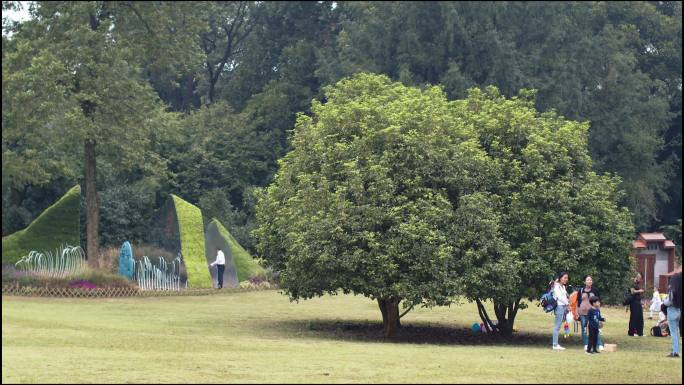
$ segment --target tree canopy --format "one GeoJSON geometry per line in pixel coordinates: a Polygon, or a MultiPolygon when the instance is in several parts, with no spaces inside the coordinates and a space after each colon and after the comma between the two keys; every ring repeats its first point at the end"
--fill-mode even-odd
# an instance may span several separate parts
{"type": "Polygon", "coordinates": [[[361,74],[325,89],[326,104],[314,102],[311,116],[299,115],[292,139],[292,151],[283,158],[273,184],[269,186],[257,209],[257,217],[262,226],[256,230],[259,250],[267,261],[282,272],[281,283],[292,299],[308,298],[325,293],[352,292],[376,299],[382,311],[386,334],[392,335],[399,318],[399,302],[404,300],[407,306],[449,303],[454,279],[449,273],[455,268],[451,242],[454,235],[450,232],[453,213],[449,198],[475,189],[485,181],[486,164],[483,151],[478,148],[472,129],[456,124],[445,94],[438,88],[429,88],[424,91],[391,82],[388,77],[361,74]]]}
{"type": "Polygon", "coordinates": [[[281,271],[282,285],[293,300],[342,291],[357,293],[379,301],[387,336],[397,327],[399,301],[405,301],[405,307],[449,304],[457,294],[476,301],[485,322],[492,325],[481,302],[492,299],[500,331],[509,336],[522,299],[534,299],[560,269],[579,275],[592,274],[606,286],[606,293],[620,291],[630,272],[629,245],[634,230],[628,209],[619,207],[619,179],[594,173],[587,147],[587,124],[567,120],[552,112],[537,113],[531,91],[508,100],[494,87],[471,90],[467,99],[449,102],[440,87],[418,89],[391,82],[386,76],[359,74],[325,89],[326,103],[312,102],[312,116],[299,115],[292,138],[292,150],[283,158],[273,183],[265,190],[257,206],[257,249],[270,265],[281,271]]]}
{"type": "MultiPolygon", "coordinates": [[[[520,89],[537,89],[534,105],[539,112],[553,111],[571,120],[589,123],[586,136],[593,171],[620,176],[621,202],[633,212],[636,230],[649,231],[676,226],[682,213],[681,195],[681,1],[648,2],[226,2],[40,2],[30,2],[30,19],[12,23],[3,11],[3,81],[2,144],[3,235],[25,228],[35,217],[76,183],[85,185],[85,134],[95,139],[96,181],[101,219],[99,244],[118,246],[123,237],[144,242],[154,216],[171,192],[188,198],[191,203],[212,206],[240,243],[254,251],[254,242],[248,235],[255,222],[253,189],[269,185],[278,167],[276,161],[291,149],[288,137],[298,113],[311,114],[312,98],[324,102],[323,87],[360,72],[378,73],[409,86],[442,85],[449,100],[464,99],[470,87],[496,86],[507,99],[518,95],[520,89]],[[135,227],[126,222],[122,211],[136,212],[135,227]]],[[[20,2],[3,1],[3,10],[20,7],[20,2]]]]}
{"type": "Polygon", "coordinates": [[[630,248],[634,230],[631,214],[626,207],[620,207],[619,177],[598,174],[592,170],[592,162],[587,148],[588,124],[568,120],[553,112],[539,113],[534,106],[533,93],[522,91],[518,97],[505,99],[494,86],[484,90],[472,89],[467,99],[455,101],[454,108],[463,124],[473,127],[495,170],[485,191],[462,198],[456,209],[458,229],[459,278],[461,290],[470,299],[476,301],[487,327],[492,325],[483,305],[484,300],[493,301],[499,329],[505,334],[511,335],[516,314],[523,304],[522,299],[535,300],[544,291],[549,281],[561,271],[566,271],[578,282],[590,273],[601,286],[604,299],[615,302],[628,282],[630,271],[630,248]]]}

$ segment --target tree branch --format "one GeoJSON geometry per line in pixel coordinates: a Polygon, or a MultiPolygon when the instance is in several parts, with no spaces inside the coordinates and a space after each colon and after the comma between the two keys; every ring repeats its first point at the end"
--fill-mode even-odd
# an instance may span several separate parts
{"type": "Polygon", "coordinates": [[[152,30],[147,22],[133,5],[131,2],[124,2],[123,5],[124,5],[131,9],[133,12],[142,23],[143,25],[146,29],[152,36],[156,36],[156,33],[152,30]]]}
{"type": "Polygon", "coordinates": [[[413,309],[414,305],[411,305],[406,311],[399,316],[399,320],[400,319],[410,311],[413,309]]]}

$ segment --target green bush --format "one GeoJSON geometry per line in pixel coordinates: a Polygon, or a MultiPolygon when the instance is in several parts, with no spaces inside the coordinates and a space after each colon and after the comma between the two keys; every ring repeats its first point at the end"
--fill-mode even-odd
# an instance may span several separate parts
{"type": "Polygon", "coordinates": [[[32,250],[53,250],[65,244],[72,245],[80,245],[80,186],[76,185],[72,188],[61,198],[37,217],[29,226],[24,229],[2,238],[2,263],[12,264],[16,262],[32,250]]]}
{"type": "Polygon", "coordinates": [[[84,280],[93,283],[99,288],[110,287],[136,287],[136,285],[123,276],[106,271],[89,269],[83,272],[61,279],[55,279],[48,282],[52,285],[59,287],[68,287],[71,282],[75,281],[84,280]]]}
{"type": "Polygon", "coordinates": [[[204,231],[201,210],[195,206],[176,196],[171,194],[174,204],[178,221],[179,232],[181,243],[181,251],[187,274],[188,283],[188,287],[193,288],[209,288],[213,287],[211,276],[207,265],[205,256],[204,231]]]}
{"type": "Polygon", "coordinates": [[[36,273],[22,271],[18,270],[12,265],[3,265],[2,270],[2,285],[12,285],[17,284],[21,286],[38,287],[49,287],[68,288],[72,282],[79,281],[87,281],[95,285],[99,288],[114,287],[119,287],[130,288],[137,287],[134,283],[117,274],[102,270],[95,270],[88,268],[79,273],[70,275],[62,278],[54,278],[40,275],[36,273]]]}

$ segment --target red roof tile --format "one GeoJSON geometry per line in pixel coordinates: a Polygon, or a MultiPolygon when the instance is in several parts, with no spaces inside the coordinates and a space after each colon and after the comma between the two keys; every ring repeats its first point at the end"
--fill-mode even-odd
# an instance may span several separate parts
{"type": "Polygon", "coordinates": [[[667,239],[664,235],[663,233],[640,233],[638,237],[648,241],[666,240],[667,239]]]}
{"type": "Polygon", "coordinates": [[[633,248],[646,248],[646,242],[645,242],[642,240],[636,240],[634,241],[633,242],[633,248]]]}
{"type": "Polygon", "coordinates": [[[666,240],[664,244],[664,248],[674,248],[675,246],[675,244],[670,240],[666,240]]]}

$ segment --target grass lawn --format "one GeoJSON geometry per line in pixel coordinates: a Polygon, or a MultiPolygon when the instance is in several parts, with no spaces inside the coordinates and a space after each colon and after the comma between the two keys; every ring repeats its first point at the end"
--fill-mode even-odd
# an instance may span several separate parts
{"type": "MultiPolygon", "coordinates": [[[[293,303],[278,292],[272,291],[228,293],[214,296],[111,299],[59,299],[2,297],[2,382],[43,383],[68,382],[172,383],[205,382],[461,382],[636,383],[682,383],[682,360],[664,357],[670,350],[671,338],[627,337],[626,332],[628,314],[622,309],[603,309],[606,320],[603,337],[606,343],[618,343],[618,352],[589,356],[583,353],[579,336],[574,333],[564,344],[568,349],[562,352],[551,351],[552,316],[534,306],[521,312],[516,323],[517,335],[511,343],[484,335],[474,335],[464,328],[478,320],[475,305],[467,303],[449,308],[415,309],[402,320],[404,326],[395,342],[383,341],[380,313],[375,303],[363,297],[341,295],[293,303]]],[[[654,322],[646,320],[647,328],[654,322]]]]}

